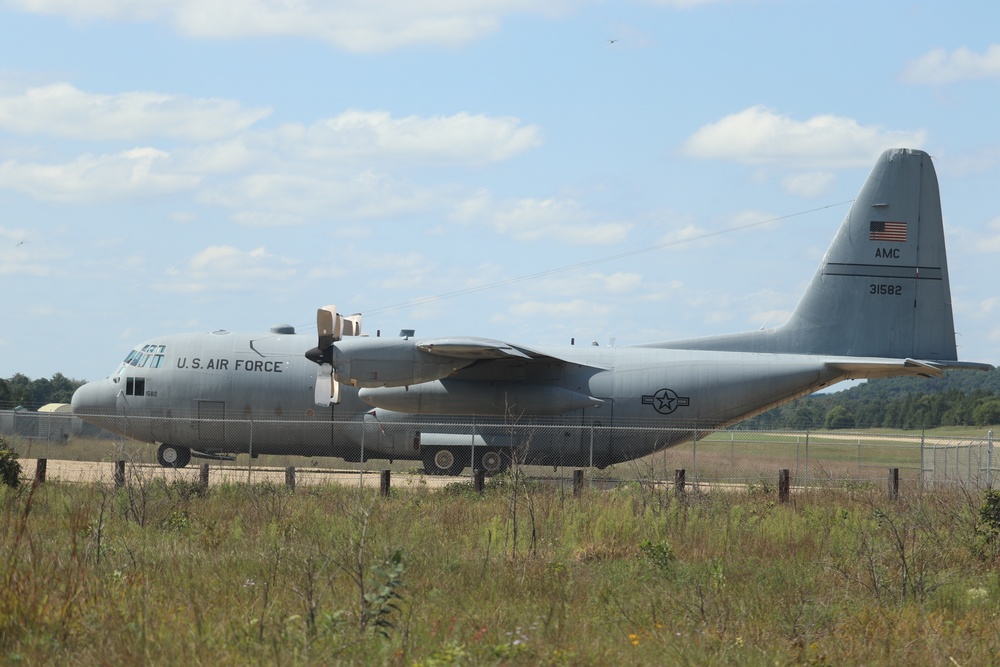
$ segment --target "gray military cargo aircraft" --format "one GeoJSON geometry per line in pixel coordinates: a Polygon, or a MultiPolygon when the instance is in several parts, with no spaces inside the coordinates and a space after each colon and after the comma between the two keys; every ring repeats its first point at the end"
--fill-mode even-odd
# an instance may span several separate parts
{"type": "Polygon", "coordinates": [[[919,150],[893,149],[882,153],[788,322],[775,329],[622,347],[524,345],[476,337],[417,338],[406,330],[399,338],[361,336],[361,315],[342,317],[331,305],[317,311],[318,341],[283,324],[261,333],[190,333],[157,337],[134,348],[109,378],[82,386],[72,398],[73,412],[85,420],[128,437],[159,444],[158,459],[163,466],[185,466],[192,456],[217,457],[238,453],[334,456],[355,461],[371,458],[422,460],[428,474],[457,474],[470,464],[491,474],[504,469],[515,455],[534,463],[556,464],[583,453],[598,467],[634,459],[691,438],[689,427],[714,428],[729,425],[842,380],[907,375],[937,376],[947,369],[990,369],[989,364],[958,362],[937,177],[930,156],[919,150]],[[512,423],[563,426],[531,439],[530,450],[507,429],[489,427],[512,423]],[[646,426],[628,439],[616,436],[614,426],[646,426]]]}

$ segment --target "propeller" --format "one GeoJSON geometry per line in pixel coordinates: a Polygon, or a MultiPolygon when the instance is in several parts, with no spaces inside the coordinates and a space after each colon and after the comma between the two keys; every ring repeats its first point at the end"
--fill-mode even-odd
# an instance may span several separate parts
{"type": "Polygon", "coordinates": [[[315,386],[315,404],[324,406],[340,402],[340,383],[337,378],[337,372],[334,362],[335,344],[345,336],[359,336],[361,332],[361,314],[355,314],[345,317],[337,313],[335,305],[328,305],[317,310],[318,346],[308,351],[305,356],[310,360],[319,365],[315,386]]]}

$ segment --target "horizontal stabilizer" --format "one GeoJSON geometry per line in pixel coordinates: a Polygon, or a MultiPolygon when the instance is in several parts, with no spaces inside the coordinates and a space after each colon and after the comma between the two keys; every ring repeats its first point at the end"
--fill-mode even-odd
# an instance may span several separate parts
{"type": "Polygon", "coordinates": [[[889,377],[912,375],[927,377],[941,377],[945,370],[975,370],[988,371],[993,369],[993,365],[971,362],[949,361],[931,361],[910,359],[848,358],[827,361],[826,366],[844,373],[850,379],[889,377]]]}

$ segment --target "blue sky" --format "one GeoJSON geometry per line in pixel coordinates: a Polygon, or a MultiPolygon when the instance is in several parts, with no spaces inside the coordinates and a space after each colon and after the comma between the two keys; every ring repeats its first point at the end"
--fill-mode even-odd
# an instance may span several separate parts
{"type": "Polygon", "coordinates": [[[482,335],[524,344],[637,343],[776,326],[792,311],[879,152],[893,146],[920,148],[933,154],[941,185],[960,358],[1000,364],[1000,122],[1000,7],[990,3],[747,1],[582,2],[506,0],[299,2],[216,0],[8,0],[0,2],[0,377],[65,375],[91,380],[106,376],[135,344],[161,334],[202,330],[262,331],[282,321],[313,332],[317,306],[364,314],[363,330],[390,335],[411,327],[420,335],[482,335]]]}

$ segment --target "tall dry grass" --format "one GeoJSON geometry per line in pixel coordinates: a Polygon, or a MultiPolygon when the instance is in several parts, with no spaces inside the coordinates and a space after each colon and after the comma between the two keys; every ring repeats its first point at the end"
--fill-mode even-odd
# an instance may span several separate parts
{"type": "Polygon", "coordinates": [[[894,502],[874,488],[828,489],[796,494],[786,506],[766,487],[677,498],[653,487],[633,483],[605,491],[587,490],[580,497],[512,475],[498,478],[481,497],[466,485],[394,492],[389,498],[345,487],[220,486],[203,493],[195,484],[169,484],[131,472],[127,488],[46,484],[0,492],[0,655],[7,664],[71,663],[78,664],[397,664],[401,665],[578,664],[990,664],[1000,652],[1000,586],[996,571],[1000,526],[995,515],[981,512],[988,498],[962,492],[904,495],[894,502]]]}

